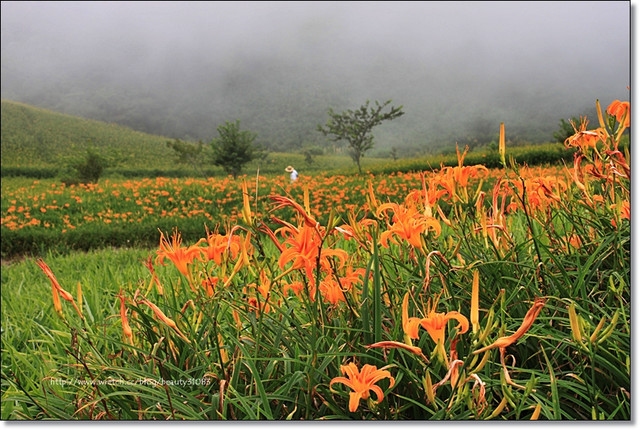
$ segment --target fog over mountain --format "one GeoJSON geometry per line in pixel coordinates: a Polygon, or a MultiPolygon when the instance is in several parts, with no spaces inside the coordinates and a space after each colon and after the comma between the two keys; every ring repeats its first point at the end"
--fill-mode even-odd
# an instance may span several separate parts
{"type": "Polygon", "coordinates": [[[2,98],[81,116],[123,124],[142,131],[183,139],[207,141],[217,136],[216,126],[240,118],[242,128],[257,132],[259,141],[274,149],[298,149],[304,144],[324,144],[326,140],[315,127],[326,122],[328,107],[338,111],[357,108],[367,100],[393,100],[393,105],[404,105],[405,115],[374,130],[378,151],[395,146],[413,153],[456,144],[487,144],[497,133],[500,121],[505,121],[508,137],[515,141],[550,142],[560,119],[592,112],[596,98],[604,103],[630,97],[630,3],[626,1],[558,2],[29,2],[2,1],[1,67],[2,98]]]}

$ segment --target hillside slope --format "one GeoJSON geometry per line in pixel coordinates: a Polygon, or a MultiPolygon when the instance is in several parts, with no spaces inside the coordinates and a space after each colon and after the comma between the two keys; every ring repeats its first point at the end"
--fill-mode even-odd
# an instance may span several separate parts
{"type": "Polygon", "coordinates": [[[65,158],[89,147],[94,146],[105,152],[118,151],[124,158],[123,165],[131,168],[148,166],[151,162],[154,166],[171,166],[173,162],[171,150],[165,144],[168,138],[138,132],[126,127],[59,113],[8,100],[1,100],[1,167],[38,167],[59,166],[65,158]]]}
{"type": "MultiPolygon", "coordinates": [[[[107,123],[55,112],[8,100],[2,100],[1,145],[2,156],[1,160],[2,176],[21,176],[44,178],[55,176],[69,157],[82,153],[90,146],[96,147],[100,153],[107,155],[114,150],[124,158],[117,167],[108,171],[107,175],[114,173],[127,177],[146,176],[197,176],[201,174],[190,166],[176,164],[174,152],[165,144],[170,138],[142,133],[120,125],[107,123]]],[[[269,152],[267,157],[248,163],[243,173],[255,172],[284,174],[284,167],[291,164],[296,166],[302,174],[338,169],[356,169],[348,155],[316,156],[310,164],[301,153],[285,153],[269,152]]],[[[224,175],[222,168],[204,163],[207,175],[224,175]]],[[[367,157],[362,161],[365,168],[382,161],[375,158],[367,157]]]]}

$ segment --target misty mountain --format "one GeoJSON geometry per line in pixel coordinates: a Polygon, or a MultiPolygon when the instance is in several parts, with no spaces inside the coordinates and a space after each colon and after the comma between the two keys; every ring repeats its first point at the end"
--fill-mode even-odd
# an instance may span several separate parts
{"type": "Polygon", "coordinates": [[[316,127],[326,122],[328,107],[338,111],[357,108],[367,100],[393,100],[393,106],[404,105],[404,116],[375,128],[376,152],[398,147],[401,154],[424,153],[460,145],[484,145],[497,138],[499,123],[504,121],[510,141],[538,143],[552,140],[560,119],[586,114],[593,118],[595,100],[628,99],[629,69],[629,12],[627,2],[591,2],[580,8],[571,2],[541,3],[532,2],[488,3],[440,2],[280,3],[87,3],[57,3],[2,2],[2,97],[65,113],[121,124],[142,131],[179,139],[208,141],[217,136],[217,125],[240,119],[242,128],[258,133],[257,141],[274,150],[298,150],[304,145],[328,145],[316,127]]]}

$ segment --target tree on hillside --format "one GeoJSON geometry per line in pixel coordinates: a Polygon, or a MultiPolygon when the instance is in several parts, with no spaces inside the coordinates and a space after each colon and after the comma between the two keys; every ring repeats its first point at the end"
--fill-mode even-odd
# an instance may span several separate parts
{"type": "Polygon", "coordinates": [[[235,178],[240,174],[244,165],[261,156],[261,149],[253,143],[257,135],[247,130],[240,131],[240,120],[234,122],[225,121],[226,124],[216,127],[220,137],[212,140],[211,145],[212,153],[211,160],[214,164],[223,168],[227,174],[231,174],[235,178]]]}
{"type": "Polygon", "coordinates": [[[374,146],[373,134],[371,134],[372,128],[386,120],[390,120],[403,115],[402,106],[396,107],[391,106],[390,111],[382,114],[382,110],[391,103],[391,99],[382,104],[375,100],[375,107],[369,107],[370,102],[367,99],[366,103],[356,110],[348,110],[341,113],[335,113],[330,107],[328,111],[329,118],[325,126],[318,125],[318,130],[326,136],[332,135],[331,141],[347,140],[350,148],[350,154],[353,160],[357,165],[360,173],[362,172],[360,161],[366,152],[374,146]]]}
{"type": "Polygon", "coordinates": [[[196,143],[186,142],[176,138],[173,142],[169,141],[166,142],[167,146],[174,150],[176,157],[175,161],[179,164],[187,164],[192,166],[197,171],[205,177],[207,177],[202,168],[204,149],[204,143],[200,141],[196,143]]]}
{"type": "Polygon", "coordinates": [[[68,158],[66,165],[62,173],[62,182],[66,184],[76,184],[81,183],[86,184],[93,183],[97,183],[106,168],[117,166],[123,159],[122,155],[116,151],[112,151],[106,155],[102,153],[94,146],[88,146],[84,155],[75,155],[68,158]]]}

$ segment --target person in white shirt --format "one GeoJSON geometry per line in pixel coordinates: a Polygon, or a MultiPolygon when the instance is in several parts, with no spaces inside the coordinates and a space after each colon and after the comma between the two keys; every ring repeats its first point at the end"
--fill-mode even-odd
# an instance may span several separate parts
{"type": "Polygon", "coordinates": [[[298,177],[298,172],[291,166],[287,166],[285,169],[285,171],[290,173],[290,177],[292,183],[293,182],[297,181],[298,177]]]}

